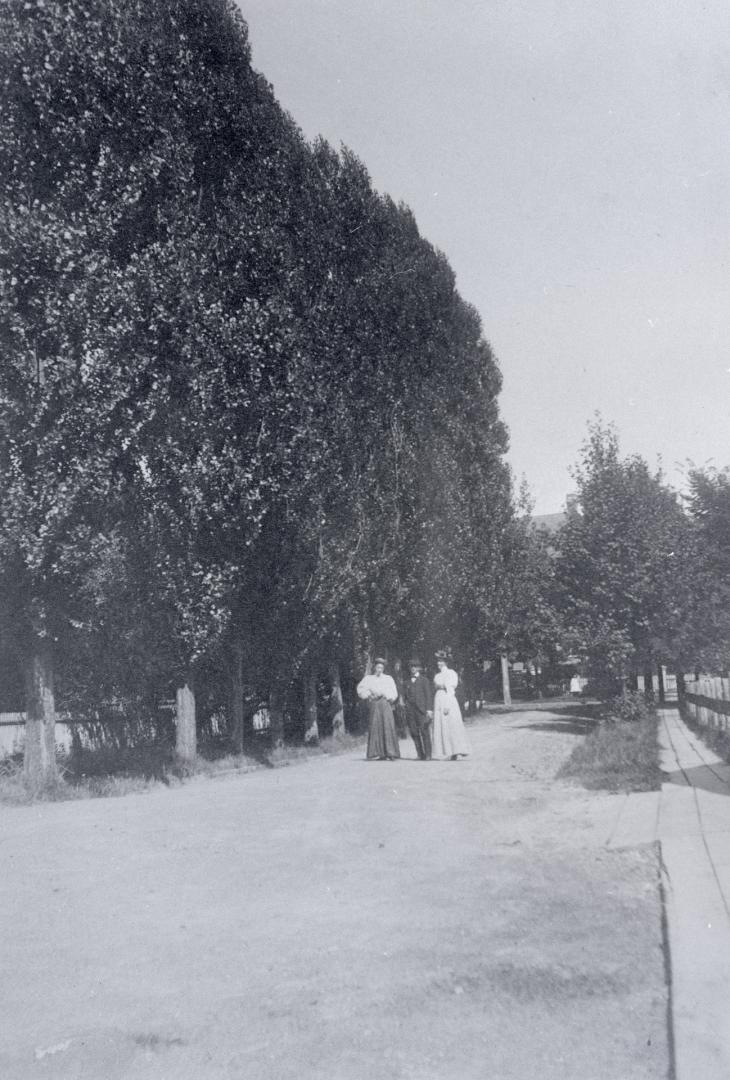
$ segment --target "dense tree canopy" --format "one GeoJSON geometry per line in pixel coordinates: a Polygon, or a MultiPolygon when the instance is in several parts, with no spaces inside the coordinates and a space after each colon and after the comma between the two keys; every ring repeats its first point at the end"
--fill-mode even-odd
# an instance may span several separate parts
{"type": "Polygon", "coordinates": [[[660,471],[652,472],[644,460],[636,455],[621,457],[616,431],[597,422],[591,425],[581,460],[575,472],[578,498],[561,533],[556,571],[566,620],[576,649],[588,658],[592,674],[599,681],[619,680],[620,676],[654,669],[656,663],[670,658],[685,617],[683,598],[689,570],[688,555],[691,549],[691,526],[675,493],[667,486],[660,471]]]}
{"type": "Polygon", "coordinates": [[[105,700],[129,700],[242,659],[259,693],[287,686],[303,668],[330,660],[360,666],[373,646],[396,649],[464,642],[490,605],[495,554],[512,513],[505,433],[498,414],[499,373],[475,312],[459,297],[448,261],[421,237],[412,213],[374,191],[365,167],[350,153],[306,142],[251,65],[246,28],[234,4],[221,0],[84,0],[71,3],[9,0],[0,13],[3,40],[0,163],[5,196],[0,217],[0,584],[2,607],[19,653],[36,667],[35,696],[40,727],[51,723],[53,664],[64,699],[82,714],[105,700]]]}

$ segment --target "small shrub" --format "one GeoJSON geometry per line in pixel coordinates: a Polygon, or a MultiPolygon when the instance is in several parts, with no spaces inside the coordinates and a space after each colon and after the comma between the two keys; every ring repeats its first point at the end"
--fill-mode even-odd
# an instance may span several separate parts
{"type": "Polygon", "coordinates": [[[5,758],[0,763],[0,802],[12,804],[22,804],[31,801],[24,779],[22,758],[5,758]]]}
{"type": "Polygon", "coordinates": [[[643,694],[635,691],[627,691],[626,693],[612,697],[606,703],[606,714],[605,719],[609,721],[630,722],[638,722],[648,720],[655,715],[655,710],[647,701],[643,694]]]}
{"type": "Polygon", "coordinates": [[[622,684],[621,679],[610,673],[602,672],[593,672],[589,674],[587,683],[583,689],[581,696],[595,698],[604,702],[610,701],[622,694],[622,684]]]}

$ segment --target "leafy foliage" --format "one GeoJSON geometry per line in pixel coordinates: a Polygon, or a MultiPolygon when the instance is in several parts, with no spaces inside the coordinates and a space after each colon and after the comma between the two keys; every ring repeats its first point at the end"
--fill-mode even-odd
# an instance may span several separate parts
{"type": "Polygon", "coordinates": [[[619,686],[621,677],[652,665],[669,655],[682,628],[685,613],[682,598],[687,576],[687,555],[691,547],[691,527],[674,492],[666,485],[660,472],[652,472],[639,456],[620,457],[616,431],[597,422],[590,427],[581,462],[575,472],[579,505],[571,512],[559,538],[559,555],[556,569],[566,621],[571,628],[575,648],[586,657],[594,683],[619,686]]]}
{"type": "Polygon", "coordinates": [[[726,672],[730,667],[730,469],[693,469],[690,473],[689,511],[693,522],[693,565],[691,602],[688,606],[687,629],[682,645],[687,668],[702,668],[709,671],[726,672]]]}
{"type": "Polygon", "coordinates": [[[309,146],[251,65],[246,26],[229,0],[162,0],[152,8],[138,0],[9,0],[0,13],[3,38],[0,168],[6,193],[0,217],[0,471],[0,590],[9,635],[23,654],[40,638],[55,645],[63,701],[82,715],[99,715],[110,701],[142,714],[178,679],[219,672],[236,645],[263,692],[288,685],[304,667],[332,657],[357,666],[360,647],[431,644],[448,639],[466,646],[493,600],[495,556],[512,515],[505,432],[496,408],[501,377],[475,312],[459,297],[448,261],[421,237],[411,212],[376,193],[365,168],[349,151],[336,152],[321,139],[309,146]]]}
{"type": "Polygon", "coordinates": [[[647,702],[645,696],[634,691],[629,691],[609,699],[606,704],[606,719],[610,722],[639,722],[648,721],[654,715],[654,711],[647,702]]]}

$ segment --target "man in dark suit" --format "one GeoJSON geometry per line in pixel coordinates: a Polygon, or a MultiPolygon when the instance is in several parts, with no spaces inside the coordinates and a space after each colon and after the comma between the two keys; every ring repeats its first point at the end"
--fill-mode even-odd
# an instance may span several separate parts
{"type": "Polygon", "coordinates": [[[407,726],[416,748],[418,759],[430,761],[432,752],[430,727],[433,719],[433,692],[429,681],[422,673],[420,661],[416,657],[410,661],[410,676],[405,682],[403,688],[403,698],[405,705],[407,726]]]}

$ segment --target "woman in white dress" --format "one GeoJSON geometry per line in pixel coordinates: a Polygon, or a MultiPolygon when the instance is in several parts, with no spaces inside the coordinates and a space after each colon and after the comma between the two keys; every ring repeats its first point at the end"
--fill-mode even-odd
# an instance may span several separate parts
{"type": "Polygon", "coordinates": [[[435,655],[438,669],[434,679],[434,710],[432,746],[433,755],[457,760],[461,756],[467,756],[470,751],[459,704],[455,691],[458,684],[458,676],[455,670],[448,668],[446,654],[440,652],[435,655]]]}
{"type": "Polygon", "coordinates": [[[374,672],[370,675],[366,675],[357,686],[357,695],[368,703],[369,720],[367,759],[392,760],[400,757],[399,743],[391,705],[398,699],[398,692],[393,678],[384,673],[385,660],[379,657],[374,660],[374,672]]]}

